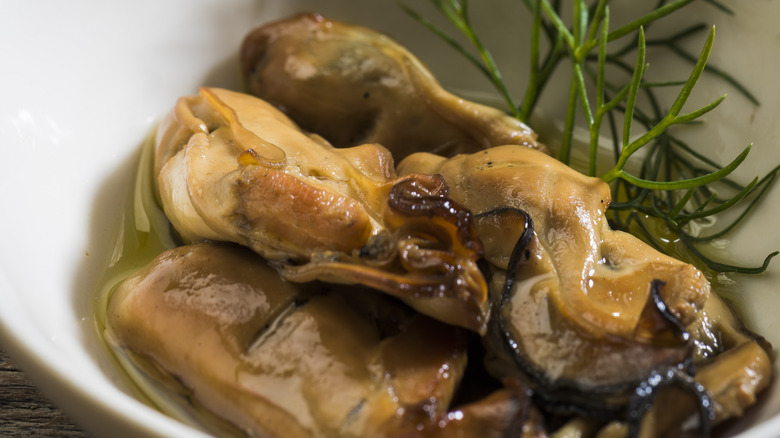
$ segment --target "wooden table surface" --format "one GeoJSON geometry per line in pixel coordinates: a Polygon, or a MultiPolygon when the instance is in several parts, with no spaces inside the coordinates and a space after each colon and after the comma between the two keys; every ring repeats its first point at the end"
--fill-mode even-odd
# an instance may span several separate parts
{"type": "Polygon", "coordinates": [[[0,348],[0,436],[5,437],[86,437],[87,435],[67,417],[55,407],[13,363],[9,357],[0,348]]]}

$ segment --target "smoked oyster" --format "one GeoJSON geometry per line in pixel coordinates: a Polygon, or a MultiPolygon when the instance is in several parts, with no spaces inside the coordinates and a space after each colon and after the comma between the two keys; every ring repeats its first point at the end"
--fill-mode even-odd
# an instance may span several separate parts
{"type": "Polygon", "coordinates": [[[143,371],[158,376],[190,397],[195,403],[248,436],[295,437],[453,437],[477,431],[484,437],[499,437],[532,426],[530,400],[524,391],[510,387],[477,401],[455,407],[452,400],[465,371],[467,331],[418,314],[387,295],[339,286],[330,288],[320,283],[297,284],[284,281],[264,260],[246,248],[228,244],[202,243],[179,247],[165,252],[120,285],[111,299],[107,319],[108,339],[143,371]]]}
{"type": "MultiPolygon", "coordinates": [[[[450,187],[450,196],[474,213],[485,256],[495,270],[489,291],[494,306],[489,334],[485,338],[491,357],[491,369],[496,375],[521,377],[530,381],[541,403],[552,412],[583,415],[601,420],[625,418],[632,404],[643,404],[632,395],[655,371],[673,370],[671,379],[697,389],[696,380],[703,385],[702,398],[708,390],[715,408],[705,414],[717,422],[738,414],[755,400],[755,394],[767,385],[771,374],[767,348],[737,323],[720,301],[701,272],[690,265],[664,255],[629,234],[610,229],[604,214],[611,201],[609,187],[601,180],[584,176],[543,153],[523,147],[509,145],[448,159],[428,153],[413,154],[398,164],[398,174],[417,173],[441,174],[450,187]],[[725,383],[717,380],[718,373],[724,376],[725,383]]],[[[683,420],[673,422],[663,427],[677,427],[683,420]]],[[[681,409],[675,416],[695,412],[681,409]]]]}
{"type": "Polygon", "coordinates": [[[392,39],[373,30],[328,19],[318,14],[302,14],[264,25],[245,36],[241,49],[242,72],[249,92],[277,106],[305,129],[320,134],[337,147],[346,147],[369,143],[379,143],[388,148],[397,160],[412,153],[426,151],[448,156],[480,150],[491,146],[515,144],[546,150],[529,127],[499,110],[462,99],[444,90],[420,60],[392,39]]]}
{"type": "Polygon", "coordinates": [[[425,175],[395,176],[393,157],[381,145],[369,144],[347,148],[335,148],[317,135],[303,132],[288,118],[265,101],[252,96],[222,89],[203,88],[198,95],[181,98],[160,126],[156,138],[155,172],[161,205],[175,229],[186,243],[206,240],[229,241],[248,246],[275,264],[285,278],[295,281],[321,280],[367,285],[403,299],[413,307],[440,320],[483,333],[488,319],[487,287],[476,263],[482,253],[470,213],[447,197],[447,186],[440,177],[425,175]]]}

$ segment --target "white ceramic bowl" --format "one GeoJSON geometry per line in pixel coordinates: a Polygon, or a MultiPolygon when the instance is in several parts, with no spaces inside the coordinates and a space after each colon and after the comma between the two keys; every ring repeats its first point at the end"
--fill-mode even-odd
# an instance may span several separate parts
{"type": "MultiPolygon", "coordinates": [[[[0,341],[38,385],[67,413],[94,436],[197,436],[201,433],[150,409],[128,394],[111,359],[98,340],[91,308],[100,275],[111,252],[110,246],[144,137],[179,96],[193,93],[200,84],[239,88],[236,54],[241,37],[257,24],[298,11],[315,10],[342,20],[365,24],[390,33],[428,62],[445,85],[463,90],[487,89],[477,73],[400,11],[395,1],[193,0],[116,2],[39,0],[5,5],[0,35],[2,60],[0,110],[1,147],[0,170],[0,341]]],[[[714,158],[730,158],[752,141],[755,149],[739,173],[743,179],[767,172],[780,161],[780,85],[774,78],[780,66],[780,34],[774,23],[780,12],[780,3],[767,0],[740,0],[736,17],[729,17],[704,4],[668,26],[674,27],[701,18],[717,24],[718,36],[712,62],[731,71],[758,94],[763,104],[756,108],[719,81],[705,81],[692,98],[698,102],[708,101],[726,90],[732,95],[696,134],[697,146],[714,158]]],[[[780,248],[776,216],[780,211],[780,189],[775,188],[749,222],[727,242],[738,263],[757,264],[768,253],[780,248]]],[[[766,275],[739,279],[751,327],[780,346],[780,291],[776,290],[780,264],[777,260],[766,275]]],[[[519,59],[508,64],[508,74],[522,69],[523,59],[512,42],[519,29],[508,26],[522,14],[519,0],[473,4],[478,22],[487,23],[485,39],[496,49],[498,58],[519,59]]],[[[749,437],[780,437],[780,393],[777,381],[750,413],[726,433],[749,437]]],[[[543,106],[550,115],[561,103],[552,95],[543,106]]]]}

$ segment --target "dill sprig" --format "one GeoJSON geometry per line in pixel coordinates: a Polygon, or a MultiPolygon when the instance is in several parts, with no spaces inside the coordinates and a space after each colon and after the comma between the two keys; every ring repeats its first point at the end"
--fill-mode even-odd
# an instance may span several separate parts
{"type": "MultiPolygon", "coordinates": [[[[632,232],[661,251],[685,258],[714,272],[760,273],[764,271],[777,252],[768,255],[760,266],[738,266],[715,261],[703,252],[699,245],[722,238],[737,226],[759,202],[777,176],[780,166],[744,186],[728,177],[745,159],[752,148],[750,144],[728,164],[721,166],[699,153],[674,135],[672,126],[693,123],[722,103],[725,95],[691,112],[681,113],[700,77],[707,72],[730,84],[756,106],[759,101],[738,80],[724,71],[707,64],[716,30],[705,24],[695,24],[668,37],[646,40],[645,30],[657,21],[688,6],[693,0],[659,0],[651,11],[616,29],[610,29],[610,0],[572,0],[572,23],[564,23],[561,0],[521,0],[530,13],[529,77],[522,98],[518,101],[511,95],[493,56],[480,39],[470,20],[468,0],[429,0],[469,43],[469,47],[406,5],[400,5],[410,15],[463,55],[489,79],[515,118],[527,123],[555,70],[566,60],[570,68],[569,88],[562,139],[558,152],[558,160],[571,165],[574,129],[581,116],[589,129],[589,149],[586,173],[597,177],[597,163],[604,152],[599,143],[603,129],[607,129],[613,141],[613,166],[599,177],[611,184],[614,200],[610,208],[610,220],[615,227],[632,232]],[[687,79],[673,82],[655,83],[645,80],[647,46],[664,48],[693,66],[687,79]],[[707,235],[691,231],[705,226],[717,216],[736,207],[743,210],[718,231],[707,235]],[[702,49],[697,57],[682,48],[681,42],[709,29],[702,49]],[[659,88],[678,87],[677,96],[666,110],[657,95],[659,88]],[[635,174],[629,170],[629,162],[641,149],[642,157],[635,174]],[[607,72],[623,72],[629,79],[612,77],[607,72]],[[724,191],[730,196],[720,196],[717,189],[724,191]]],[[[734,14],[729,8],[715,0],[703,0],[725,13],[734,14]]]]}

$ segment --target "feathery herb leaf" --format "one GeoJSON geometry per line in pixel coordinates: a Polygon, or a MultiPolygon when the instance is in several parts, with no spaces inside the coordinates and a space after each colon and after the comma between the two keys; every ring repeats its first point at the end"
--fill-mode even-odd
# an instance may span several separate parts
{"type": "MultiPolygon", "coordinates": [[[[570,67],[569,89],[562,139],[557,158],[570,165],[574,142],[573,134],[578,118],[582,117],[589,131],[587,175],[596,176],[602,130],[606,128],[613,141],[614,166],[601,176],[612,188],[614,200],[609,210],[611,224],[630,231],[660,250],[668,249],[651,230],[662,224],[669,235],[694,257],[693,263],[717,272],[759,273],[764,271],[777,252],[767,256],[761,266],[743,267],[713,261],[696,246],[720,238],[736,227],[759,202],[780,172],[780,165],[762,178],[743,185],[727,177],[744,161],[751,149],[751,144],[726,166],[721,166],[691,148],[675,136],[670,129],[674,125],[695,123],[723,101],[724,96],[686,114],[680,114],[703,73],[712,74],[734,87],[755,105],[759,104],[755,96],[735,78],[722,70],[707,64],[715,36],[714,27],[697,23],[669,37],[646,39],[646,29],[659,20],[688,6],[693,0],[660,0],[651,11],[614,30],[610,29],[610,0],[598,0],[589,5],[586,0],[572,0],[572,25],[567,25],[562,18],[561,2],[554,0],[522,0],[530,14],[529,78],[520,103],[511,95],[491,52],[484,46],[470,20],[468,0],[429,0],[470,44],[469,48],[406,5],[400,5],[412,17],[440,37],[482,71],[502,97],[513,116],[527,123],[554,71],[567,59],[570,67]],[[694,66],[686,81],[648,82],[644,77],[648,67],[647,46],[664,48],[694,66]],[[710,221],[714,216],[736,207],[742,209],[738,217],[717,232],[705,236],[692,233],[690,224],[710,221]],[[681,48],[681,41],[695,36],[710,28],[700,55],[696,57],[681,48]],[[677,96],[666,111],[655,91],[662,87],[680,87],[677,96]],[[630,161],[641,150],[643,155],[635,174],[627,170],[630,161]],[[616,71],[631,76],[627,84],[607,74],[616,71]],[[723,199],[714,188],[726,189],[732,195],[723,199]],[[635,139],[633,131],[642,132],[635,139]],[[619,41],[620,47],[610,50],[619,41]],[[633,63],[626,60],[633,54],[633,63]]],[[[703,0],[726,13],[734,13],[716,0],[703,0]]]]}

